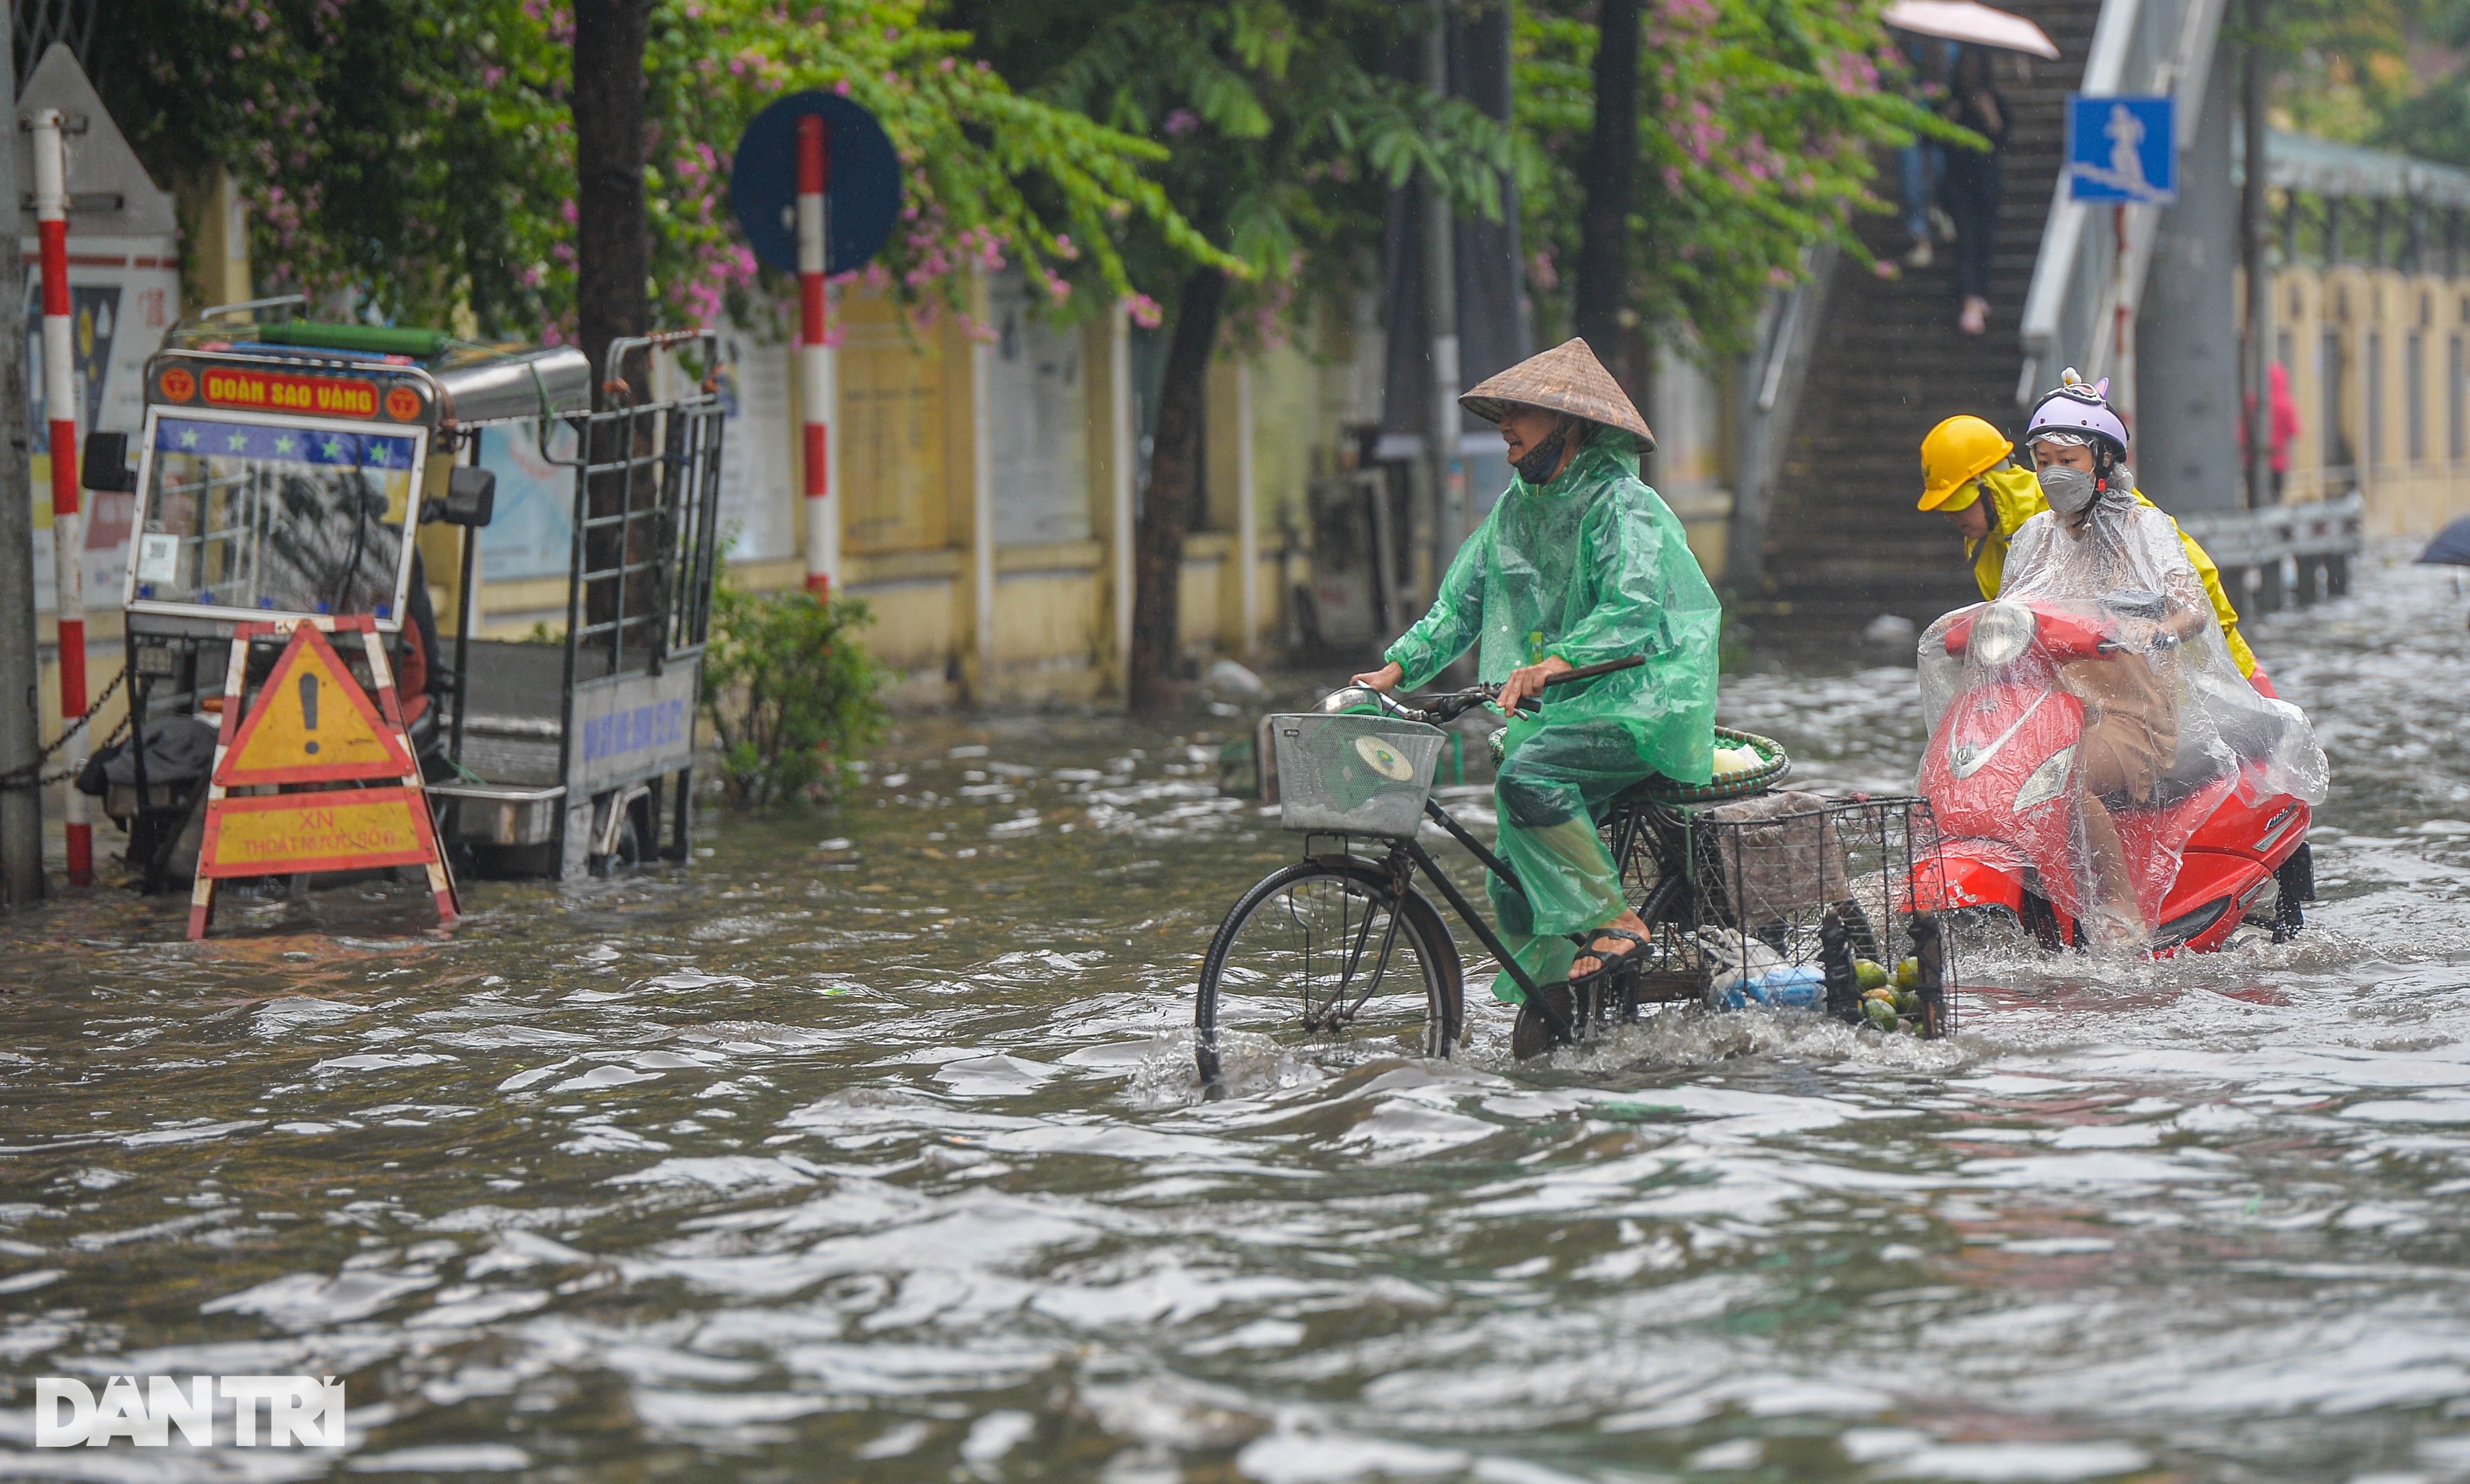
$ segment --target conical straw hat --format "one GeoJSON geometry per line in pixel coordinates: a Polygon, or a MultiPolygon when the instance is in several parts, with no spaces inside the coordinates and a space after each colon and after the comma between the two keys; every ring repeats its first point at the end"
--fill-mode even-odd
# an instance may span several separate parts
{"type": "Polygon", "coordinates": [[[1574,337],[1484,381],[1458,398],[1462,407],[1490,422],[1500,423],[1509,404],[1520,404],[1571,414],[1634,434],[1649,452],[1655,448],[1654,436],[1641,414],[1583,339],[1574,337]]]}

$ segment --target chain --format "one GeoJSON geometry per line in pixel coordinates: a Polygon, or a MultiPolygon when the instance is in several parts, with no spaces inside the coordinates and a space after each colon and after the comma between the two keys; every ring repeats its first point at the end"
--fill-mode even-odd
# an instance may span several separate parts
{"type": "MultiPolygon", "coordinates": [[[[128,674],[125,666],[104,689],[85,713],[64,729],[59,737],[44,749],[33,762],[0,775],[0,791],[50,784],[74,777],[70,769],[44,776],[40,770],[83,729],[120,688],[128,674]]],[[[130,721],[126,718],[102,746],[107,747],[118,741],[129,729],[130,721]]]]}

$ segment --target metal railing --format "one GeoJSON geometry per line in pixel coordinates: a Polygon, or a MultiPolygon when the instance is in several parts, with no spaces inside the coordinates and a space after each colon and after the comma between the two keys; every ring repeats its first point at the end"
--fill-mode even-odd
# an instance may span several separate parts
{"type": "Polygon", "coordinates": [[[638,673],[661,674],[670,658],[701,648],[708,635],[713,574],[721,542],[717,511],[724,409],[710,373],[717,362],[714,336],[697,332],[614,342],[610,359],[615,367],[628,351],[700,341],[708,379],[686,398],[638,405],[627,383],[612,378],[602,410],[564,414],[576,435],[577,457],[568,463],[576,470],[569,600],[570,683],[638,673]]]}
{"type": "MultiPolygon", "coordinates": [[[[2062,166],[2024,308],[2020,335],[2025,355],[2016,393],[2018,406],[2026,406],[2071,365],[2087,380],[2113,378],[2113,398],[2132,407],[2134,320],[2162,207],[2084,204],[2071,199],[2069,172],[2062,166]]],[[[2134,94],[2176,96],[2176,146],[2183,151],[2198,128],[2225,0],[2104,0],[2080,87],[2086,97],[2134,94]]]]}
{"type": "Polygon", "coordinates": [[[1820,243],[1804,250],[1801,280],[1787,291],[1770,297],[1761,317],[1758,352],[1742,383],[1737,402],[1740,456],[1722,581],[1752,588],[1762,578],[1769,512],[1827,312],[1829,286],[1838,267],[1838,251],[1830,244],[1820,243]]]}

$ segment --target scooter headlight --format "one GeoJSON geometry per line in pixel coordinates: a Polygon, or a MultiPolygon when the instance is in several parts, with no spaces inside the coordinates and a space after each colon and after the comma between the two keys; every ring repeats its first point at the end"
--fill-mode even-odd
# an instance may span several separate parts
{"type": "Polygon", "coordinates": [[[2036,637],[2038,620],[2031,609],[2019,604],[1993,601],[1975,618],[1968,644],[1968,658],[1993,669],[2008,664],[2024,653],[2036,637]]]}
{"type": "Polygon", "coordinates": [[[2044,760],[2028,775],[2012,802],[2012,812],[2019,814],[2058,799],[2064,790],[2071,769],[2076,748],[2071,744],[2044,760]]]}

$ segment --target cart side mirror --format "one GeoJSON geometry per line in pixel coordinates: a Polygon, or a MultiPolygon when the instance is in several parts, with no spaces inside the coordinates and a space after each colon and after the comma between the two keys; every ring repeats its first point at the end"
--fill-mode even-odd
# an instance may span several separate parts
{"type": "Polygon", "coordinates": [[[136,489],[136,473],[128,463],[128,437],[126,432],[90,431],[85,437],[80,466],[82,487],[100,493],[133,493],[136,489]]]}
{"type": "Polygon", "coordinates": [[[433,521],[472,528],[486,527],[493,520],[496,475],[493,471],[470,466],[456,466],[450,473],[446,497],[426,502],[422,515],[423,523],[433,521]]]}

